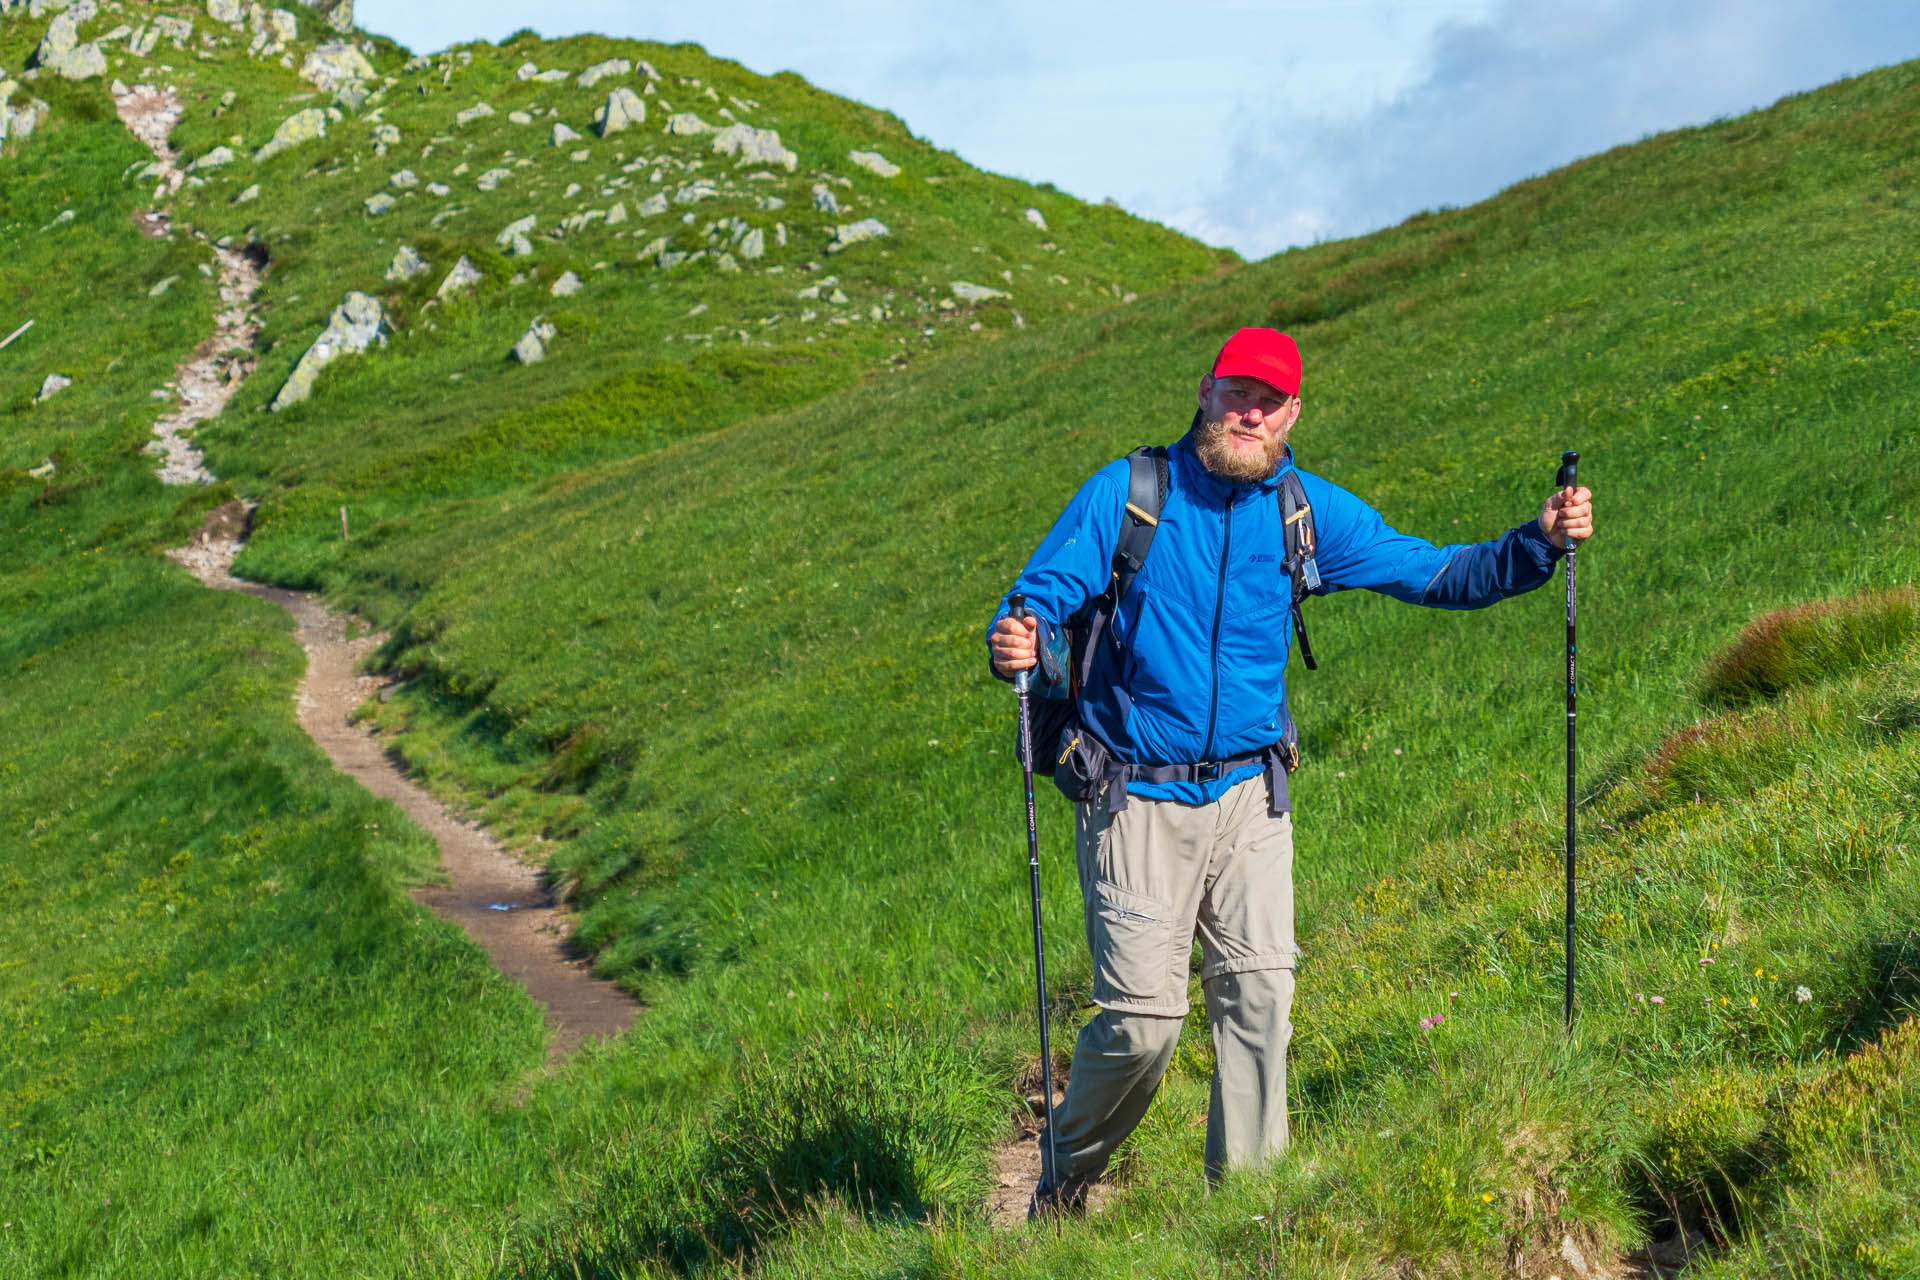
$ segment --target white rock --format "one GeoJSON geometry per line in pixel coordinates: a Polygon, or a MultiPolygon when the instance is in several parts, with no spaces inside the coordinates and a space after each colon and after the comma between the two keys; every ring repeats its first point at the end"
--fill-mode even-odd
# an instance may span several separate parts
{"type": "Polygon", "coordinates": [[[740,156],[739,164],[756,163],[779,164],[789,172],[796,170],[798,157],[794,152],[782,146],[777,131],[758,129],[748,125],[735,123],[717,132],[712,148],[717,153],[740,156]]]}
{"type": "Polygon", "coordinates": [[[552,127],[551,143],[555,148],[580,139],[581,135],[562,122],[555,122],[552,127]]]}
{"type": "Polygon", "coordinates": [[[646,120],[646,108],[643,100],[630,89],[622,86],[613,90],[603,104],[594,113],[593,126],[596,133],[603,138],[646,120]]]}
{"type": "Polygon", "coordinates": [[[244,8],[239,0],[207,0],[206,9],[208,16],[215,21],[235,26],[243,25],[245,15],[244,8]]]}
{"type": "Polygon", "coordinates": [[[410,169],[403,169],[393,174],[389,179],[390,185],[402,189],[409,189],[419,185],[419,179],[416,173],[410,169]]]}
{"type": "Polygon", "coordinates": [[[557,83],[568,80],[570,73],[564,69],[555,68],[542,71],[533,78],[536,82],[551,83],[557,83]]]}
{"type": "Polygon", "coordinates": [[[562,297],[570,296],[579,292],[583,288],[583,283],[574,271],[567,270],[552,285],[550,290],[551,296],[562,297]]]}
{"type": "Polygon", "coordinates": [[[188,173],[205,171],[232,163],[237,158],[230,147],[222,145],[214,148],[187,166],[188,173]]]}
{"type": "Polygon", "coordinates": [[[1010,294],[1004,291],[963,281],[952,281],[950,285],[952,291],[962,302],[977,303],[999,298],[1010,298],[1010,294]]]}
{"type": "Polygon", "coordinates": [[[670,116],[665,126],[665,132],[674,136],[693,136],[716,132],[715,127],[706,123],[695,113],[679,113],[670,116]]]}
{"type": "Polygon", "coordinates": [[[480,102],[455,114],[455,122],[457,126],[464,126],[476,120],[493,116],[495,112],[492,106],[484,102],[480,102]]]}
{"type": "Polygon", "coordinates": [[[254,159],[257,164],[276,154],[300,143],[316,139],[325,135],[328,118],[325,112],[317,108],[308,108],[297,113],[283,121],[270,141],[255,153],[254,159]]]}
{"type": "Polygon", "coordinates": [[[236,205],[246,203],[258,198],[261,191],[260,184],[256,183],[249,186],[236,195],[231,203],[236,205]]]}
{"type": "Polygon", "coordinates": [[[436,296],[442,298],[478,283],[484,277],[463,254],[436,290],[436,296]]]}
{"type": "Polygon", "coordinates": [[[591,158],[591,151],[586,148],[577,149],[570,153],[570,160],[575,163],[583,163],[587,161],[591,158]]]}
{"type": "Polygon", "coordinates": [[[811,192],[816,210],[827,213],[838,213],[842,211],[841,207],[833,191],[824,184],[817,183],[812,185],[811,192]]]}
{"type": "Polygon", "coordinates": [[[628,74],[632,69],[632,62],[623,58],[614,58],[592,65],[580,73],[575,82],[582,88],[591,88],[600,80],[609,76],[628,74]]]}
{"type": "Polygon", "coordinates": [[[655,193],[637,205],[637,215],[641,217],[657,216],[667,212],[669,205],[668,198],[665,193],[655,193]]]}
{"type": "Polygon", "coordinates": [[[1037,208],[1027,207],[1025,211],[1025,217],[1029,222],[1042,231],[1046,231],[1048,227],[1043,215],[1037,208]]]}
{"type": "Polygon", "coordinates": [[[313,383],[322,369],[343,354],[364,351],[377,340],[384,344],[385,313],[378,299],[357,291],[350,291],[332,315],[326,328],[301,359],[269,407],[277,412],[306,399],[311,394],[313,383]]]}
{"type": "Polygon", "coordinates": [[[397,202],[394,196],[384,191],[367,198],[364,202],[367,215],[371,217],[376,217],[384,214],[394,208],[397,202]]]}
{"type": "Polygon", "coordinates": [[[739,246],[741,256],[746,259],[753,260],[761,258],[765,251],[765,235],[761,229],[755,228],[748,231],[741,240],[739,246]]]}
{"type": "Polygon", "coordinates": [[[496,168],[483,173],[476,181],[476,187],[483,191],[491,191],[496,189],[500,182],[512,176],[512,171],[508,169],[496,168]]]}
{"type": "Polygon", "coordinates": [[[402,245],[397,250],[385,274],[385,279],[392,281],[404,281],[413,279],[429,270],[428,264],[412,246],[402,245]]]}
{"type": "Polygon", "coordinates": [[[837,253],[859,242],[887,236],[891,233],[886,226],[877,219],[867,218],[852,224],[835,226],[833,238],[825,248],[828,253],[837,253]]]}
{"type": "Polygon", "coordinates": [[[149,289],[148,294],[149,298],[157,298],[166,294],[180,278],[177,274],[162,279],[149,289]]]}
{"type": "Polygon", "coordinates": [[[605,222],[609,225],[618,225],[628,220],[628,211],[623,201],[618,201],[607,210],[605,222]]]}
{"type": "Polygon", "coordinates": [[[49,374],[44,380],[36,397],[36,403],[43,402],[49,399],[54,395],[72,385],[72,379],[58,374],[49,374]]]}
{"type": "Polygon", "coordinates": [[[528,81],[538,77],[540,70],[537,65],[531,62],[527,62],[518,67],[516,73],[516,79],[520,81],[528,81]]]}
{"type": "Polygon", "coordinates": [[[192,20],[163,15],[153,18],[154,28],[157,34],[172,41],[176,49],[182,49],[185,43],[192,38],[194,27],[192,20]]]}
{"type": "Polygon", "coordinates": [[[306,56],[299,69],[300,77],[325,92],[336,92],[354,83],[375,79],[377,72],[356,46],[343,42],[332,42],[317,47],[306,56]]]}
{"type": "Polygon", "coordinates": [[[523,237],[537,226],[538,214],[529,214],[509,223],[496,237],[496,246],[502,248],[507,248],[518,238],[523,237]]]}
{"type": "Polygon", "coordinates": [[[511,359],[524,365],[538,362],[546,357],[548,345],[557,335],[557,328],[540,317],[535,317],[526,332],[508,354],[511,359]]]}
{"type": "Polygon", "coordinates": [[[890,162],[879,152],[854,150],[848,153],[848,159],[859,166],[884,178],[896,177],[901,171],[898,166],[890,162]]]}

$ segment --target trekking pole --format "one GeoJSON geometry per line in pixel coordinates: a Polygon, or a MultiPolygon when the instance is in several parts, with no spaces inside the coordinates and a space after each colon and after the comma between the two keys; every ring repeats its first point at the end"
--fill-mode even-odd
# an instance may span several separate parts
{"type": "MultiPolygon", "coordinates": [[[[1566,544],[1566,726],[1567,730],[1565,848],[1565,939],[1566,959],[1564,1017],[1568,1033],[1572,1032],[1574,1017],[1575,951],[1575,892],[1576,805],[1575,784],[1576,667],[1575,625],[1576,621],[1575,568],[1576,546],[1572,537],[1562,534],[1566,544]]],[[[1558,489],[1563,492],[1577,485],[1577,451],[1564,451],[1556,481],[1558,489]]]]}
{"type": "MultiPolygon", "coordinates": [[[[1030,695],[1033,667],[1016,673],[1013,681],[1018,701],[1020,755],[1023,774],[1033,922],[1037,1005],[1041,1047],[1047,1150],[1047,1170],[1056,1181],[1060,1178],[1055,1141],[1052,1095],[1053,1091],[1043,947],[1042,914],[1034,791],[1030,695]]],[[[1015,594],[1010,599],[1011,617],[1024,621],[1028,615],[1023,594],[1015,594]]]]}

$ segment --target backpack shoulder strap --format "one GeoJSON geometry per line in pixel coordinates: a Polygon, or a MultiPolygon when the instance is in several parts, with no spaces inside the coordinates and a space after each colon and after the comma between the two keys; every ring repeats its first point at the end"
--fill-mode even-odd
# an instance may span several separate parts
{"type": "Polygon", "coordinates": [[[1115,607],[1127,594],[1144,563],[1154,537],[1169,487],[1169,466],[1165,446],[1143,446],[1127,454],[1130,469],[1128,499],[1112,562],[1111,605],[1115,607]]]}
{"type": "Polygon", "coordinates": [[[1278,497],[1284,530],[1285,558],[1282,564],[1292,583],[1291,612],[1304,663],[1309,670],[1318,669],[1308,639],[1300,604],[1308,595],[1321,593],[1324,588],[1316,563],[1317,540],[1312,511],[1296,471],[1290,469],[1282,475],[1278,487],[1278,497]]]}

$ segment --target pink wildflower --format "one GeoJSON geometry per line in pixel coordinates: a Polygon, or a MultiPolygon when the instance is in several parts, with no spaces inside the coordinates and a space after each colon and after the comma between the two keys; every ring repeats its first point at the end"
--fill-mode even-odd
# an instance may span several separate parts
{"type": "Polygon", "coordinates": [[[1444,1022],[1444,1013],[1436,1013],[1420,1020],[1420,1026],[1423,1031],[1430,1030],[1444,1022]]]}
{"type": "Polygon", "coordinates": [[[1665,1002],[1664,997],[1660,995],[1655,995],[1649,998],[1649,1003],[1656,1006],[1662,1006],[1665,1002]]]}

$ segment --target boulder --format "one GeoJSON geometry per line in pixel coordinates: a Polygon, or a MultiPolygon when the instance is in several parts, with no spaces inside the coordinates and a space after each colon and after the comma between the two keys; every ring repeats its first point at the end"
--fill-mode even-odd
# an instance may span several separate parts
{"type": "Polygon", "coordinates": [[[402,135],[399,129],[390,123],[381,122],[374,125],[370,134],[378,145],[387,146],[396,145],[402,140],[402,135]]]}
{"type": "Polygon", "coordinates": [[[105,55],[97,41],[77,45],[68,51],[40,64],[68,80],[85,80],[104,74],[108,68],[105,55]]]}
{"type": "Polygon", "coordinates": [[[413,188],[419,184],[419,177],[411,169],[402,169],[389,177],[389,184],[396,188],[403,189],[413,188]]]}
{"type": "Polygon", "coordinates": [[[1046,231],[1048,227],[1043,215],[1037,208],[1028,207],[1024,210],[1026,219],[1041,231],[1046,231]]]}
{"type": "Polygon", "coordinates": [[[237,158],[230,147],[222,145],[214,148],[188,165],[186,170],[190,173],[202,172],[232,163],[237,158]]]}
{"type": "Polygon", "coordinates": [[[334,92],[350,84],[376,78],[376,71],[357,47],[342,41],[319,45],[306,56],[299,70],[301,78],[326,92],[334,92]]]}
{"type": "Polygon", "coordinates": [[[741,258],[752,260],[761,258],[765,251],[765,235],[761,229],[755,228],[748,231],[738,244],[741,258]]]}
{"type": "Polygon", "coordinates": [[[510,122],[519,125],[528,125],[533,123],[534,117],[525,111],[516,110],[509,113],[508,118],[510,122]]]}
{"type": "Polygon", "coordinates": [[[43,402],[49,399],[54,395],[72,385],[72,379],[58,374],[49,374],[44,380],[35,399],[36,403],[43,402]]]}
{"type": "Polygon", "coordinates": [[[537,316],[531,323],[527,331],[509,352],[509,359],[524,365],[535,363],[544,359],[547,353],[547,346],[557,335],[557,327],[537,316]]]}
{"type": "Polygon", "coordinates": [[[385,279],[391,281],[407,281],[418,277],[429,269],[428,265],[418,252],[410,246],[402,245],[396,251],[385,274],[385,279]]]}
{"type": "Polygon", "coordinates": [[[505,249],[512,245],[516,239],[523,238],[536,227],[539,217],[535,214],[529,214],[510,223],[496,236],[496,246],[505,249]]]}
{"type": "Polygon", "coordinates": [[[250,185],[235,196],[231,203],[236,205],[246,203],[258,198],[261,192],[260,184],[256,183],[250,185]]]}
{"type": "Polygon", "coordinates": [[[450,194],[451,189],[448,185],[437,182],[429,182],[425,188],[428,193],[436,197],[444,197],[450,194]]]}
{"type": "Polygon", "coordinates": [[[478,283],[484,277],[463,254],[436,290],[436,297],[444,298],[478,283]]]}
{"type": "Polygon", "coordinates": [[[607,211],[605,221],[608,226],[621,224],[628,220],[628,211],[624,201],[617,201],[607,211]]]}
{"type": "Polygon", "coordinates": [[[476,181],[476,188],[483,191],[492,191],[496,189],[500,182],[512,176],[511,169],[495,168],[485,172],[476,181]]]}
{"type": "Polygon", "coordinates": [[[270,9],[265,14],[265,29],[269,32],[276,43],[283,44],[292,42],[298,39],[298,26],[296,16],[284,9],[270,9]]]}
{"type": "Polygon", "coordinates": [[[154,298],[164,296],[181,278],[177,275],[172,275],[162,279],[150,288],[147,297],[154,298]]]}
{"type": "Polygon", "coordinates": [[[454,118],[456,126],[464,126],[476,120],[493,116],[495,112],[491,104],[480,102],[457,113],[454,118]]]}
{"type": "Polygon", "coordinates": [[[128,52],[133,56],[144,59],[149,57],[160,39],[161,33],[156,26],[142,26],[133,36],[128,45],[128,52]]]}
{"type": "Polygon", "coordinates": [[[369,295],[351,290],[330,318],[327,327],[303,356],[269,407],[276,412],[307,399],[321,370],[341,355],[350,352],[363,352],[377,340],[384,344],[383,330],[387,322],[381,303],[369,295]]]}
{"type": "Polygon", "coordinates": [[[394,196],[384,191],[367,198],[364,202],[367,216],[372,217],[380,216],[392,210],[397,202],[394,196]]]}
{"type": "Polygon", "coordinates": [[[326,131],[327,114],[319,108],[309,108],[294,114],[282,122],[269,142],[254,153],[254,160],[257,164],[294,146],[323,137],[326,131]]]}
{"type": "Polygon", "coordinates": [[[335,32],[341,34],[349,33],[354,28],[354,0],[301,0],[307,7],[315,11],[325,25],[335,32]]]}
{"type": "Polygon", "coordinates": [[[176,49],[183,50],[186,43],[192,38],[194,27],[192,20],[166,15],[153,18],[153,28],[159,36],[169,39],[176,49]]]}
{"type": "Polygon", "coordinates": [[[522,82],[532,80],[538,76],[540,71],[537,65],[531,62],[520,64],[516,71],[516,79],[522,82]]]}
{"type": "Polygon", "coordinates": [[[842,210],[831,188],[821,183],[816,183],[810,188],[816,211],[828,213],[840,213],[842,210]]]}
{"type": "Polygon", "coordinates": [[[665,132],[674,136],[697,136],[703,134],[716,132],[715,126],[709,125],[695,113],[678,113],[671,116],[665,126],[665,132]]]}
{"type": "Polygon", "coordinates": [[[580,139],[581,135],[562,122],[555,122],[552,127],[551,144],[555,147],[560,147],[580,139]]]}
{"type": "Polygon", "coordinates": [[[641,217],[657,216],[666,213],[669,207],[668,199],[665,193],[655,193],[637,205],[637,214],[641,217]]]}
{"type": "Polygon", "coordinates": [[[568,269],[554,282],[550,289],[551,295],[557,297],[567,297],[577,293],[583,288],[583,283],[574,271],[568,269]]]}
{"type": "Polygon", "coordinates": [[[597,63],[587,68],[578,75],[576,82],[581,88],[591,88],[600,80],[609,76],[626,74],[632,71],[632,62],[623,58],[614,58],[597,63]]]}
{"type": "Polygon", "coordinates": [[[646,109],[643,100],[630,89],[623,86],[612,90],[604,104],[594,112],[593,126],[596,133],[603,138],[609,135],[645,121],[646,109]]]}
{"type": "Polygon", "coordinates": [[[857,165],[883,178],[896,177],[901,171],[898,166],[890,162],[879,152],[854,150],[848,153],[848,159],[857,165]]]}
{"type": "Polygon", "coordinates": [[[890,232],[886,226],[876,219],[867,218],[852,224],[835,226],[833,238],[826,247],[827,254],[837,253],[853,245],[864,241],[888,236],[890,232]]]}
{"type": "Polygon", "coordinates": [[[1011,298],[1010,294],[1004,291],[963,281],[951,281],[950,287],[955,296],[963,302],[976,303],[1003,298],[1011,298]]]}
{"type": "Polygon", "coordinates": [[[797,168],[797,154],[782,146],[777,131],[760,129],[737,123],[720,130],[715,136],[712,149],[717,153],[740,156],[739,164],[762,162],[780,165],[790,173],[797,168]]]}
{"type": "Polygon", "coordinates": [[[565,81],[570,77],[570,73],[564,69],[555,68],[542,71],[532,78],[537,82],[548,83],[557,83],[565,81]]]}
{"type": "Polygon", "coordinates": [[[78,33],[83,18],[75,9],[55,15],[29,61],[29,67],[52,67],[80,44],[78,33]]]}
{"type": "Polygon", "coordinates": [[[245,13],[241,0],[207,0],[206,10],[211,20],[238,27],[244,23],[245,13]]]}

